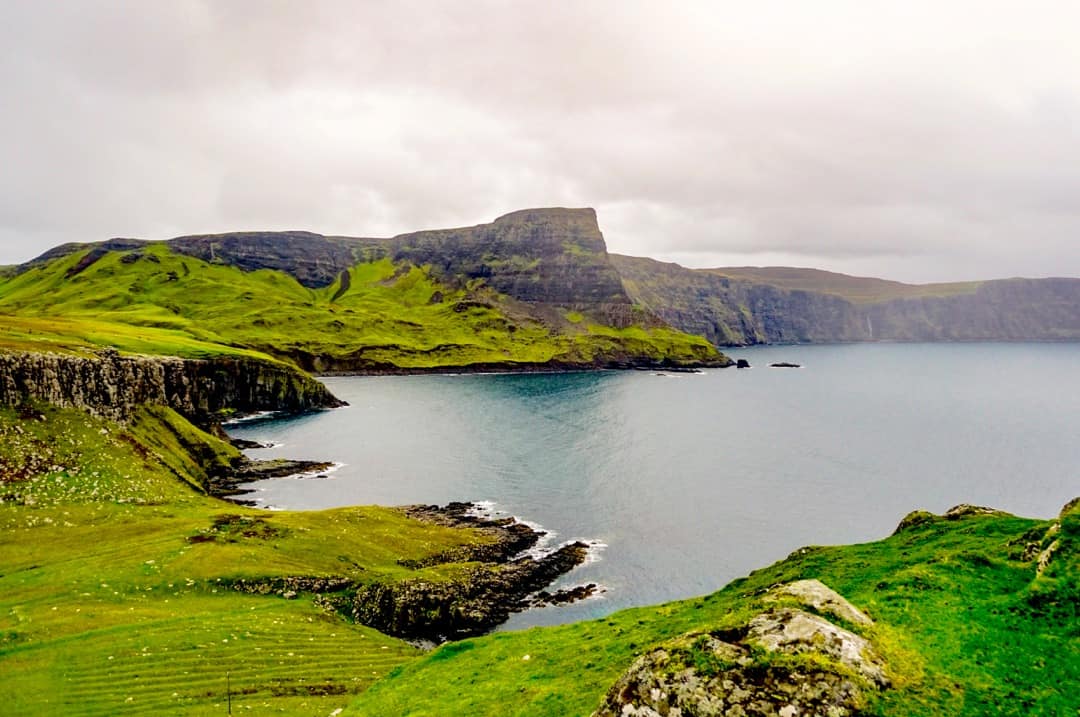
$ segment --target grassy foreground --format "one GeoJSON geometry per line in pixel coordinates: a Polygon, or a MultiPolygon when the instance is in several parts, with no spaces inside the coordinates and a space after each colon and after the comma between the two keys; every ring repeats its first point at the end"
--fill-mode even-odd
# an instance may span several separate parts
{"type": "Polygon", "coordinates": [[[1075,502],[1056,523],[998,514],[975,514],[951,520],[930,517],[883,541],[861,545],[807,549],[703,598],[622,611],[602,620],[495,635],[446,645],[421,659],[402,665],[359,697],[347,715],[588,715],[599,706],[602,696],[637,655],[663,641],[691,631],[710,631],[738,625],[761,608],[762,594],[772,584],[816,577],[867,611],[877,622],[871,634],[887,661],[895,688],[879,694],[868,708],[869,715],[1080,715],[1080,516],[1080,502],[1075,502]],[[1038,575],[1038,552],[1059,541],[1051,563],[1038,575]]]}
{"type": "Polygon", "coordinates": [[[843,594],[877,620],[870,633],[886,660],[894,688],[875,695],[867,713],[885,715],[961,714],[1076,715],[1080,701],[1080,501],[1073,501],[1054,522],[977,512],[948,518],[914,513],[896,535],[871,544],[804,549],[707,597],[618,612],[607,619],[460,641],[428,653],[320,609],[309,595],[245,594],[228,588],[235,579],[341,576],[360,581],[390,582],[410,577],[448,579],[464,566],[451,563],[415,571],[401,566],[485,537],[466,531],[418,523],[389,508],[363,507],[304,513],[257,511],[217,501],[202,494],[207,471],[236,455],[230,446],[196,429],[167,408],[147,407],[126,427],[71,410],[28,407],[0,410],[0,705],[9,714],[215,714],[246,713],[401,715],[588,715],[635,657],[668,639],[693,631],[713,631],[740,624],[761,609],[764,591],[777,583],[816,577],[843,594]]]}
{"type": "Polygon", "coordinates": [[[41,408],[0,409],[0,710],[4,714],[225,714],[230,686],[233,713],[329,714],[399,664],[419,654],[412,646],[318,609],[309,596],[249,595],[225,587],[238,578],[343,576],[360,581],[388,582],[407,577],[445,578],[462,566],[453,564],[411,571],[398,564],[399,559],[420,560],[461,544],[489,540],[473,532],[422,524],[388,508],[362,507],[303,513],[257,511],[210,498],[200,492],[206,466],[232,458],[233,448],[196,429],[167,408],[147,408],[126,428],[76,411],[41,408]],[[201,459],[193,459],[191,447],[198,445],[201,459]]]}
{"type": "Polygon", "coordinates": [[[692,363],[721,357],[705,339],[662,327],[647,327],[643,319],[622,329],[609,325],[605,318],[554,307],[538,307],[511,300],[477,280],[456,289],[434,279],[426,268],[384,259],[357,264],[324,289],[308,289],[287,273],[265,269],[253,271],[176,254],[164,243],[126,251],[110,251],[88,265],[89,248],[0,279],[0,348],[31,350],[110,346],[133,352],[198,358],[222,354],[271,355],[315,370],[378,367],[429,369],[485,364],[586,364],[633,359],[692,363]]]}

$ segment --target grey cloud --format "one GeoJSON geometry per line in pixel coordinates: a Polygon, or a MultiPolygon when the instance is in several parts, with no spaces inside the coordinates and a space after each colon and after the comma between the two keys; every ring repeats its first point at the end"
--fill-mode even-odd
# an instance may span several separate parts
{"type": "Polygon", "coordinates": [[[373,235],[481,222],[516,208],[545,205],[596,206],[611,250],[674,259],[693,265],[793,263],[913,280],[1080,273],[1080,129],[1080,48],[1070,37],[1080,15],[1072,4],[823,2],[819,3],[574,3],[551,7],[524,3],[187,2],[6,3],[0,11],[0,78],[6,99],[0,138],[0,264],[21,261],[61,241],[259,228],[373,235]]]}

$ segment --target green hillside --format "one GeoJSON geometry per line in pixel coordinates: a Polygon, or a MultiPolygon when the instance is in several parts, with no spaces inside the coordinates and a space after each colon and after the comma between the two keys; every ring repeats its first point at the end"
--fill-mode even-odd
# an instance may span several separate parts
{"type": "MultiPolygon", "coordinates": [[[[862,632],[883,656],[891,687],[871,695],[860,715],[1074,715],[1080,708],[1080,592],[1080,501],[1072,502],[1057,521],[1036,521],[993,512],[960,512],[947,518],[914,513],[907,527],[883,541],[861,545],[802,549],[783,561],[734,582],[713,595],[658,606],[626,610],[596,621],[492,635],[449,645],[397,669],[362,695],[347,715],[587,715],[599,707],[606,692],[638,656],[683,634],[724,636],[759,611],[768,609],[767,590],[779,584],[812,577],[825,583],[868,613],[877,623],[862,632]],[[1051,558],[1040,571],[1040,552],[1051,546],[1051,558]]],[[[760,669],[784,666],[766,655],[760,669]]]]}
{"type": "Polygon", "coordinates": [[[682,364],[723,360],[706,341],[659,325],[641,313],[639,322],[616,328],[588,310],[529,305],[496,292],[479,279],[455,288],[432,278],[429,269],[387,258],[357,264],[324,288],[307,288],[287,273],[266,269],[252,271],[178,254],[162,242],[131,249],[102,252],[86,249],[33,265],[18,275],[0,281],[0,345],[23,349],[39,342],[54,345],[113,345],[126,350],[185,356],[252,351],[290,361],[310,370],[424,369],[486,365],[600,366],[652,361],[682,364]]]}

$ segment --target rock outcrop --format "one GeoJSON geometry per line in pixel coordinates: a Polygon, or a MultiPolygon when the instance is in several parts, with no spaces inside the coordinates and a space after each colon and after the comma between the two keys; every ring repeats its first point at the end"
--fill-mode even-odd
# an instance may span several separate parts
{"type": "Polygon", "coordinates": [[[219,420],[225,412],[250,413],[262,411],[298,412],[343,405],[321,383],[286,365],[246,358],[185,359],[169,357],[125,356],[107,348],[94,356],[41,353],[0,353],[0,405],[14,406],[30,401],[41,401],[64,407],[80,408],[111,420],[126,421],[141,404],[167,405],[195,423],[204,426],[219,420]]]}
{"type": "MultiPolygon", "coordinates": [[[[486,535],[490,541],[461,546],[420,561],[400,561],[403,567],[418,571],[437,565],[457,564],[463,567],[447,578],[419,577],[390,582],[362,583],[335,577],[290,577],[287,581],[247,579],[229,583],[233,589],[259,594],[274,593],[294,598],[299,592],[316,593],[316,602],[359,623],[398,637],[439,642],[487,633],[514,613],[535,605],[583,599],[597,590],[595,585],[557,593],[538,593],[550,583],[584,561],[588,547],[578,541],[539,556],[519,556],[520,551],[533,547],[543,534],[512,518],[493,519],[478,517],[469,503],[452,503],[444,508],[436,506],[409,506],[401,509],[411,517],[440,525],[472,529],[486,535]]],[[[215,540],[220,528],[196,534],[195,541],[215,540]]],[[[242,530],[259,530],[259,526],[243,525],[242,530]]],[[[238,519],[230,522],[227,527],[234,528],[238,519]]]]}
{"type": "Polygon", "coordinates": [[[357,622],[398,637],[426,639],[437,642],[474,636],[488,631],[506,620],[512,613],[526,609],[532,604],[528,597],[584,561],[589,550],[584,543],[578,542],[563,546],[553,552],[538,558],[525,556],[504,564],[478,566],[448,580],[410,579],[394,583],[378,583],[362,587],[344,599],[330,602],[334,607],[357,622]]]}
{"type": "Polygon", "coordinates": [[[738,627],[685,635],[640,656],[610,689],[593,717],[675,717],[682,714],[703,717],[828,715],[836,717],[860,714],[870,693],[891,686],[883,660],[869,639],[830,621],[825,615],[845,621],[860,631],[873,625],[870,618],[828,587],[811,579],[776,587],[765,599],[776,604],[738,627]],[[806,612],[805,606],[822,614],[806,612]]]}
{"type": "Polygon", "coordinates": [[[472,562],[476,565],[447,580],[409,579],[394,583],[361,586],[347,595],[330,599],[327,603],[357,622],[398,637],[417,638],[439,642],[482,634],[503,622],[513,613],[526,609],[539,601],[530,597],[585,560],[589,548],[582,542],[573,542],[538,556],[520,554],[533,547],[544,534],[510,517],[490,518],[477,515],[472,503],[451,503],[446,506],[408,506],[403,509],[410,517],[444,526],[467,528],[486,534],[491,540],[485,544],[474,544],[443,552],[420,563],[401,563],[406,567],[417,570],[439,564],[472,562]]]}
{"type": "Polygon", "coordinates": [[[215,235],[186,236],[170,240],[168,245],[176,252],[210,262],[221,262],[249,271],[261,269],[276,270],[291,274],[303,285],[310,288],[321,288],[329,285],[354,263],[351,242],[310,232],[293,231],[289,232],[239,232],[215,235]]]}

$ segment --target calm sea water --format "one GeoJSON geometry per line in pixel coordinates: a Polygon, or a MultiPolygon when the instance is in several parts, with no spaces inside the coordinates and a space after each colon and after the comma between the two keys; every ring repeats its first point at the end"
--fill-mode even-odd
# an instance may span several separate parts
{"type": "Polygon", "coordinates": [[[940,512],[960,502],[988,505],[1027,516],[1050,517],[1080,492],[1080,344],[865,345],[770,347],[730,351],[755,367],[661,376],[650,372],[603,372],[578,374],[332,378],[325,383],[351,406],[318,414],[233,427],[233,435],[281,444],[252,456],[332,460],[345,464],[327,479],[284,479],[257,483],[254,498],[268,507],[307,509],[356,504],[442,503],[453,500],[491,501],[497,509],[534,521],[553,533],[555,543],[580,537],[601,542],[595,561],[574,570],[560,584],[596,582],[606,587],[603,597],[564,607],[533,610],[513,618],[505,629],[596,617],[620,608],[703,594],[806,545],[868,541],[887,536],[906,512],[919,508],[940,512]],[[775,360],[801,363],[801,369],[767,368],[775,360]]]}

